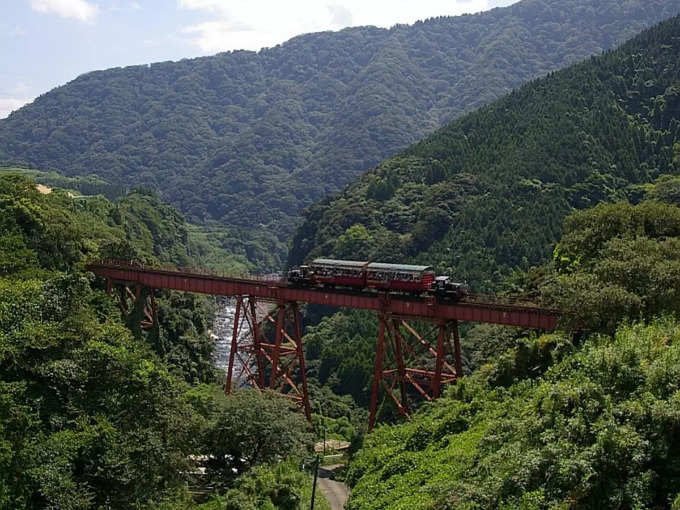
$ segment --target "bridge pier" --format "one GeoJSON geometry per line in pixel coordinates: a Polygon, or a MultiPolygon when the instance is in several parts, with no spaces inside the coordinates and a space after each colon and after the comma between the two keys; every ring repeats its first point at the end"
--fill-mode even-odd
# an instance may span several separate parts
{"type": "Polygon", "coordinates": [[[127,282],[117,282],[107,278],[106,283],[106,292],[110,295],[114,294],[114,286],[121,312],[132,329],[137,331],[138,333],[142,330],[149,330],[158,325],[157,308],[154,289],[146,287],[137,283],[135,284],[127,282]]]}
{"type": "Polygon", "coordinates": [[[297,302],[279,301],[272,310],[265,308],[252,296],[238,296],[228,366],[225,384],[225,393],[230,395],[236,383],[245,377],[253,387],[261,389],[269,388],[289,397],[305,414],[306,418],[311,421],[311,409],[307,384],[306,369],[302,339],[300,312],[297,302]],[[273,338],[269,339],[263,334],[267,325],[274,325],[273,338]],[[297,369],[299,383],[296,382],[295,369],[297,369]],[[234,367],[237,360],[240,367],[234,367]]]}
{"type": "Polygon", "coordinates": [[[190,268],[162,268],[146,267],[129,261],[102,260],[88,264],[87,269],[107,280],[107,289],[111,294],[114,283],[120,290],[121,306],[129,321],[136,317],[134,327],[140,330],[157,324],[153,291],[145,294],[139,289],[166,289],[215,295],[237,297],[237,318],[232,336],[230,362],[224,390],[231,393],[235,383],[245,376],[253,387],[275,389],[287,395],[311,418],[298,303],[309,303],[327,306],[375,311],[379,313],[379,331],[371,392],[370,429],[375,425],[380,387],[394,401],[400,413],[409,417],[409,397],[419,395],[429,401],[439,397],[443,385],[453,382],[462,376],[461,349],[457,321],[486,323],[540,330],[555,330],[562,313],[557,310],[542,309],[532,304],[498,300],[489,296],[474,296],[458,301],[440,301],[432,297],[413,296],[296,286],[283,279],[253,276],[249,277],[216,275],[190,268]],[[128,302],[132,298],[137,315],[128,314],[128,302]],[[427,332],[425,324],[434,325],[432,331],[427,332]],[[269,308],[261,310],[264,303],[269,303],[269,308]]]}
{"type": "MultiPolygon", "coordinates": [[[[442,385],[452,383],[462,376],[462,366],[460,342],[457,321],[436,321],[433,328],[423,334],[419,333],[406,319],[380,311],[379,318],[379,328],[370,403],[369,432],[375,426],[380,388],[393,400],[400,414],[409,419],[409,389],[414,390],[427,401],[432,401],[440,396],[442,385]],[[436,338],[436,349],[430,340],[431,336],[436,338]],[[455,345],[451,349],[451,334],[455,345]],[[399,394],[394,391],[398,386],[399,394]]],[[[418,321],[422,324],[429,323],[418,321]]]]}

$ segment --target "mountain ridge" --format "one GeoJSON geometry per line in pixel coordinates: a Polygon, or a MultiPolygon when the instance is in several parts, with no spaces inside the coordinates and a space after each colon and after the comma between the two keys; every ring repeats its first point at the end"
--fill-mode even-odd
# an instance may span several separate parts
{"type": "Polygon", "coordinates": [[[20,162],[45,170],[55,169],[69,176],[94,174],[114,185],[142,185],[159,191],[163,198],[179,208],[192,222],[215,222],[231,230],[229,235],[247,251],[276,254],[261,266],[279,266],[302,209],[343,186],[351,179],[455,117],[499,97],[524,82],[612,46],[662,18],[680,12],[680,3],[666,0],[619,2],[586,0],[524,0],[511,6],[468,16],[437,18],[391,29],[357,28],[299,36],[281,45],[258,52],[238,51],[193,59],[92,72],[46,94],[0,122],[0,152],[6,162],[20,162]]]}
{"type": "Polygon", "coordinates": [[[560,234],[563,219],[571,210],[586,208],[599,202],[625,199],[635,194],[635,185],[650,182],[662,175],[680,172],[680,77],[673,51],[678,51],[678,40],[670,35],[680,20],[676,17],[641,34],[621,48],[529,83],[501,99],[456,120],[357,179],[340,193],[309,208],[292,244],[289,262],[292,266],[314,256],[354,256],[391,261],[408,260],[435,265],[439,270],[473,281],[480,290],[491,290],[515,269],[526,269],[547,260],[560,234]]]}

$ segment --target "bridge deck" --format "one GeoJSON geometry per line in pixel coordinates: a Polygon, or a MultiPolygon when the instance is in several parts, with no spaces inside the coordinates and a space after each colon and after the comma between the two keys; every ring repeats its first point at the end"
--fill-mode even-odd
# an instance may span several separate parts
{"type": "Polygon", "coordinates": [[[98,275],[115,282],[140,285],[151,288],[158,288],[225,296],[251,296],[276,302],[296,302],[379,311],[410,319],[437,321],[453,320],[489,323],[543,330],[554,330],[561,315],[558,311],[528,306],[478,301],[474,296],[459,302],[441,301],[426,297],[354,291],[342,289],[325,289],[290,286],[285,279],[250,277],[245,278],[221,276],[204,273],[197,269],[161,269],[103,261],[89,264],[87,269],[98,275]]]}

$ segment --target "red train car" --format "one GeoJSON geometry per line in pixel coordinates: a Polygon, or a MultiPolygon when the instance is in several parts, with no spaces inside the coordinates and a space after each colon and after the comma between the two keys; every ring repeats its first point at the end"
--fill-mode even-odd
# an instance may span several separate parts
{"type": "Polygon", "coordinates": [[[291,270],[288,275],[289,281],[295,285],[315,285],[331,287],[337,286],[400,292],[416,293],[431,292],[445,296],[459,298],[467,294],[467,285],[463,283],[455,283],[445,276],[436,277],[431,266],[397,264],[361,261],[340,260],[319,258],[310,263],[291,270]]]}

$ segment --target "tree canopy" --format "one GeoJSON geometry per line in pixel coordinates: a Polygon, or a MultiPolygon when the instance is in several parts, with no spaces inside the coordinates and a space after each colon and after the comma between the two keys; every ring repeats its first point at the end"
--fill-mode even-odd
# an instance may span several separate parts
{"type": "MultiPolygon", "coordinates": [[[[229,400],[216,384],[213,340],[207,335],[214,306],[195,295],[165,292],[158,295],[158,324],[146,334],[127,326],[114,300],[105,294],[103,284],[84,270],[84,263],[94,257],[121,254],[151,263],[200,260],[201,251],[180,214],[148,192],[136,191],[113,203],[102,197],[79,197],[63,190],[38,189],[35,182],[20,174],[0,173],[0,509],[147,509],[187,510],[196,507],[187,490],[199,455],[208,456],[216,465],[210,477],[228,500],[257,501],[247,490],[244,497],[227,496],[237,477],[228,467],[236,466],[238,476],[257,466],[264,476],[276,476],[278,492],[289,495],[286,499],[269,498],[280,508],[290,508],[303,483],[311,487],[308,477],[295,467],[295,458],[280,468],[275,465],[283,459],[304,454],[311,438],[307,423],[282,397],[252,391],[229,400]]],[[[215,247],[207,247],[226,259],[230,258],[215,247]]],[[[257,480],[260,471],[250,474],[248,480],[257,480]]]]}
{"type": "MultiPolygon", "coordinates": [[[[662,175],[680,172],[680,70],[676,56],[680,50],[680,18],[676,17],[647,31],[620,48],[528,84],[496,102],[455,121],[362,176],[338,194],[310,207],[293,241],[289,261],[291,265],[316,256],[342,256],[351,248],[361,258],[390,261],[411,261],[435,266],[440,272],[469,282],[476,291],[492,290],[516,269],[527,269],[548,259],[561,233],[563,220],[571,211],[639,196],[642,186],[662,175]]],[[[671,180],[657,189],[660,194],[674,194],[671,180]]]]}
{"type": "MultiPolygon", "coordinates": [[[[546,372],[540,372],[532,362],[514,373],[514,380],[508,387],[500,386],[496,371],[521,368],[521,356],[511,363],[493,363],[454,386],[445,398],[427,406],[408,424],[380,427],[364,441],[364,447],[352,463],[348,477],[353,487],[349,508],[360,510],[430,508],[521,508],[525,509],[580,508],[676,508],[680,501],[678,449],[678,360],[680,341],[678,321],[664,318],[649,325],[622,326],[613,337],[593,337],[576,353],[565,348],[546,372]]],[[[532,339],[532,343],[556,346],[566,341],[551,335],[532,339]]]]}
{"type": "MultiPolygon", "coordinates": [[[[679,10],[675,0],[523,0],[509,7],[473,15],[434,18],[411,25],[398,25],[388,29],[364,27],[300,36],[278,46],[257,52],[237,51],[208,57],[91,72],[47,93],[0,122],[0,152],[6,160],[46,170],[56,170],[68,176],[96,176],[116,189],[141,185],[159,191],[164,199],[178,207],[193,223],[208,223],[222,230],[222,245],[268,269],[279,269],[302,209],[348,183],[351,179],[463,113],[474,110],[532,79],[610,48],[679,10]]],[[[371,197],[388,201],[398,181],[386,177],[371,188],[371,197]]],[[[444,230],[446,208],[436,216],[441,225],[423,224],[415,242],[426,243],[429,237],[444,230]]],[[[426,162],[429,184],[437,183],[450,169],[426,162]]],[[[496,118],[498,128],[521,120],[496,118]]],[[[578,131],[561,135],[578,138],[578,131]]]]}

